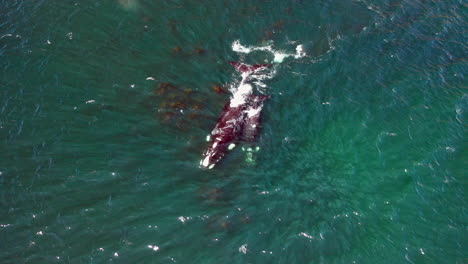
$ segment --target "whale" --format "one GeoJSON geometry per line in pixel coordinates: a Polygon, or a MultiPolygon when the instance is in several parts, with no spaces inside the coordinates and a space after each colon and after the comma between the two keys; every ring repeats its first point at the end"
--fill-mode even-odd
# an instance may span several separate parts
{"type": "Polygon", "coordinates": [[[270,67],[270,64],[262,64],[250,65],[239,62],[230,61],[229,63],[239,72],[242,74],[242,80],[236,90],[225,105],[219,118],[215,126],[211,132],[207,137],[209,144],[207,148],[204,152],[199,166],[203,168],[211,169],[225,156],[228,151],[233,149],[239,142],[253,142],[258,135],[261,121],[261,112],[263,108],[264,101],[270,97],[267,95],[258,95],[254,94],[252,84],[249,83],[250,77],[252,75],[258,74],[270,67]]]}

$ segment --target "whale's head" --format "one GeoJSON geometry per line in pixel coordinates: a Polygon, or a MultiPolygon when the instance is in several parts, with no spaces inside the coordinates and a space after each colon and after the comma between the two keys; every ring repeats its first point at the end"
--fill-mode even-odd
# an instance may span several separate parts
{"type": "Polygon", "coordinates": [[[201,161],[200,162],[200,167],[204,168],[211,169],[220,161],[227,152],[235,147],[234,143],[239,136],[239,132],[232,130],[233,123],[228,124],[224,124],[227,126],[216,127],[212,133],[213,139],[210,143],[209,147],[204,153],[201,161]]]}
{"type": "Polygon", "coordinates": [[[210,145],[209,147],[204,154],[202,159],[200,162],[200,167],[204,168],[211,169],[221,160],[225,153],[228,148],[225,143],[221,143],[218,141],[213,141],[210,145]]]}

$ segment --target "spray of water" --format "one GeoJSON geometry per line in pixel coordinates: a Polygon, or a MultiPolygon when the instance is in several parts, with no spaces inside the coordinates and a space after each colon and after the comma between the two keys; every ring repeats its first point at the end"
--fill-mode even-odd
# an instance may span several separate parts
{"type": "Polygon", "coordinates": [[[271,79],[277,74],[278,65],[285,61],[286,58],[290,58],[299,59],[306,56],[302,45],[297,45],[295,54],[275,49],[272,44],[260,46],[245,46],[241,44],[239,40],[235,40],[231,46],[233,51],[239,54],[247,54],[258,51],[270,53],[273,57],[272,63],[272,67],[264,67],[252,72],[242,73],[242,78],[240,82],[233,82],[229,85],[229,89],[232,94],[232,98],[237,100],[242,96],[237,94],[238,93],[248,95],[252,93],[254,88],[260,93],[265,94],[268,86],[264,82],[271,79]],[[246,94],[246,84],[252,84],[251,89],[253,89],[246,94]]]}

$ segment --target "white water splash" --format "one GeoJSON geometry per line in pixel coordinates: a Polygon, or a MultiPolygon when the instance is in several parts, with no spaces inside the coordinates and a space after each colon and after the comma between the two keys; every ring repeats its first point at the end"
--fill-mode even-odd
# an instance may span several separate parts
{"type": "Polygon", "coordinates": [[[240,82],[234,82],[229,85],[229,90],[232,94],[230,103],[230,107],[235,107],[244,104],[253,91],[255,87],[259,93],[265,94],[267,86],[264,82],[273,78],[277,74],[276,65],[281,63],[287,58],[291,57],[295,59],[299,59],[305,57],[306,53],[304,52],[303,45],[297,45],[294,53],[289,53],[275,49],[272,44],[261,46],[245,46],[240,43],[240,40],[235,40],[232,44],[232,50],[237,53],[248,54],[255,51],[261,51],[270,53],[274,56],[272,63],[275,64],[270,67],[262,67],[250,72],[245,72],[241,73],[242,78],[240,82]]]}
{"type": "Polygon", "coordinates": [[[277,65],[281,63],[287,58],[291,57],[295,59],[299,59],[307,56],[302,45],[297,45],[294,53],[289,53],[275,49],[272,44],[260,46],[245,46],[241,44],[239,40],[235,40],[232,44],[232,50],[237,53],[248,54],[255,51],[261,51],[271,53],[273,56],[272,67],[266,67],[260,68],[252,72],[246,72],[242,73],[242,80],[238,83],[231,83],[229,89],[232,94],[231,107],[244,103],[248,96],[253,93],[253,88],[257,88],[258,93],[259,92],[265,95],[267,86],[264,82],[273,78],[277,72],[277,65]],[[247,83],[253,84],[255,87],[250,86],[247,83]]]}
{"type": "Polygon", "coordinates": [[[289,57],[293,57],[296,59],[302,58],[302,57],[306,56],[306,54],[303,49],[303,45],[300,45],[296,46],[296,53],[288,53],[281,51],[276,50],[274,49],[272,44],[263,46],[252,46],[248,47],[241,44],[239,40],[237,40],[232,43],[232,50],[238,53],[243,53],[247,54],[253,51],[265,51],[269,52],[274,56],[273,63],[282,63],[285,59],[289,57]]]}
{"type": "Polygon", "coordinates": [[[243,82],[242,81],[240,85],[237,89],[235,93],[233,93],[233,95],[230,101],[230,107],[236,107],[240,105],[244,104],[247,99],[253,92],[253,88],[250,84],[243,82]]]}
{"type": "Polygon", "coordinates": [[[247,248],[247,244],[242,245],[241,247],[239,247],[238,251],[241,253],[246,254],[248,250],[247,248]]]}

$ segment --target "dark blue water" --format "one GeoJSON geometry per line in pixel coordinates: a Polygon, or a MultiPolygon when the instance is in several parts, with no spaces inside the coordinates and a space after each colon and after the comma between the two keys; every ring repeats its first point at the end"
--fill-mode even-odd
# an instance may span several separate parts
{"type": "Polygon", "coordinates": [[[467,67],[466,3],[462,1],[372,0],[287,1],[193,1],[107,0],[57,1],[0,0],[0,263],[465,263],[467,259],[467,168],[466,114],[468,110],[467,67]],[[256,143],[241,146],[261,149],[255,153],[236,148],[211,171],[198,168],[208,135],[230,96],[226,88],[240,77],[227,62],[240,60],[249,63],[272,63],[271,53],[238,54],[230,48],[235,39],[247,46],[273,45],[276,50],[294,54],[296,45],[303,45],[308,56],[298,59],[286,58],[272,79],[265,81],[270,99],[265,103],[261,133],[256,143]]]}

